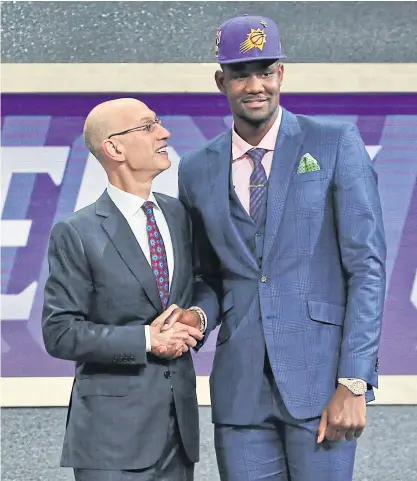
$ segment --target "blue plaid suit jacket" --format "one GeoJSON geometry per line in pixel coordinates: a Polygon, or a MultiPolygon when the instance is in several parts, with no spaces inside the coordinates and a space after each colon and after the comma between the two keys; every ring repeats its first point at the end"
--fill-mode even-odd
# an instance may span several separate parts
{"type": "MultiPolygon", "coordinates": [[[[194,226],[197,266],[196,275],[205,279],[217,292],[221,306],[220,327],[211,379],[213,422],[242,425],[248,423],[257,403],[252,388],[254,377],[261,374],[254,371],[256,355],[251,338],[244,334],[249,324],[260,319],[250,319],[247,300],[258,295],[264,338],[276,382],[288,410],[296,418],[317,417],[335,392],[338,377],[354,377],[363,379],[369,384],[368,401],[373,399],[373,387],[377,387],[378,354],[385,290],[386,243],[376,175],[356,125],[292,114],[284,109],[282,122],[276,145],[269,181],[267,215],[262,267],[241,237],[231,219],[229,208],[229,179],[231,152],[231,131],[220,135],[203,148],[184,157],[179,167],[179,196],[191,215],[194,226]],[[300,158],[308,152],[318,161],[321,170],[297,174],[300,158]]],[[[208,333],[217,326],[215,322],[209,322],[208,333]]]]}

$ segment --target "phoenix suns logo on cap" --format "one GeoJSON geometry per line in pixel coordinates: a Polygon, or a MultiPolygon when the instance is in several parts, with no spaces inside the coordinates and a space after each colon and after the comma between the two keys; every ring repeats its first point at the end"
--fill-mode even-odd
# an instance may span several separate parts
{"type": "Polygon", "coordinates": [[[262,51],[263,47],[266,42],[267,35],[263,29],[257,28],[259,29],[251,29],[250,33],[248,34],[246,39],[240,44],[240,48],[239,53],[245,53],[253,49],[253,48],[257,48],[262,51]]]}

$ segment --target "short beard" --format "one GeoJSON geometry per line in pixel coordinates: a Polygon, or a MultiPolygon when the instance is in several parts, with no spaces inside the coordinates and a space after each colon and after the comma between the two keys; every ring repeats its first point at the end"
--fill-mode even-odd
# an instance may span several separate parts
{"type": "Polygon", "coordinates": [[[258,128],[265,124],[270,120],[274,113],[274,111],[272,112],[267,114],[267,116],[263,118],[258,119],[249,117],[244,114],[238,115],[239,118],[245,122],[253,127],[258,128]]]}

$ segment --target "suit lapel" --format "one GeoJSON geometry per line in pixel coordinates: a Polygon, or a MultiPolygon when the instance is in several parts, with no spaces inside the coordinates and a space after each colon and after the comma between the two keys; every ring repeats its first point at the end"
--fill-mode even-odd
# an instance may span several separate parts
{"type": "Polygon", "coordinates": [[[259,270],[255,257],[247,247],[240,235],[231,217],[230,210],[229,192],[231,163],[232,141],[231,131],[221,135],[217,141],[212,143],[208,149],[208,154],[207,165],[211,187],[210,191],[211,195],[215,202],[218,222],[218,229],[224,234],[226,245],[230,246],[246,266],[257,271],[259,270]]]}
{"type": "Polygon", "coordinates": [[[163,213],[169,229],[173,249],[174,265],[170,287],[169,300],[168,305],[172,303],[174,299],[178,299],[180,286],[179,277],[181,270],[179,264],[182,260],[181,251],[181,228],[180,223],[176,222],[174,202],[169,201],[167,198],[155,193],[155,197],[163,213]]]}
{"type": "Polygon", "coordinates": [[[283,116],[275,148],[271,171],[268,184],[267,216],[263,257],[263,262],[267,262],[281,223],[283,213],[290,180],[296,164],[299,159],[302,144],[303,136],[296,116],[283,109],[283,116]]]}
{"type": "Polygon", "coordinates": [[[124,262],[142,286],[150,301],[158,312],[162,312],[162,305],[159,295],[154,274],[135,237],[126,220],[105,191],[96,204],[96,213],[104,218],[102,224],[103,228],[124,262]]]}

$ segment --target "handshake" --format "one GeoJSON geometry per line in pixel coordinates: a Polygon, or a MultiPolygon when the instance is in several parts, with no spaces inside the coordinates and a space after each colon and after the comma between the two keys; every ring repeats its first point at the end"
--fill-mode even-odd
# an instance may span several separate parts
{"type": "Polygon", "coordinates": [[[196,312],[180,308],[174,304],[166,309],[161,315],[154,320],[150,326],[151,348],[151,352],[155,355],[167,358],[175,358],[179,357],[191,347],[195,347],[198,341],[202,340],[204,336],[200,330],[200,317],[196,312]]]}

